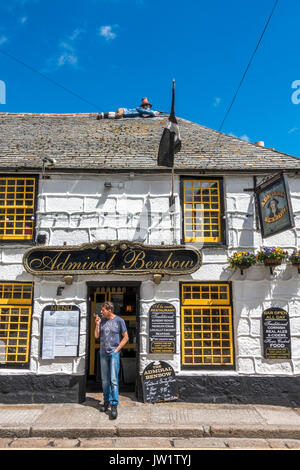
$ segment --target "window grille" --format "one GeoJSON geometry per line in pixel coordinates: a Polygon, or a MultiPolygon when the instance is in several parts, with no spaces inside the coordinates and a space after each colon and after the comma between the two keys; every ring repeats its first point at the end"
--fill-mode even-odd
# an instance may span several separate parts
{"type": "Polygon", "coordinates": [[[0,177],[0,240],[31,240],[33,237],[35,202],[36,178],[12,177],[0,177]]]}
{"type": "Polygon", "coordinates": [[[22,365],[28,363],[29,357],[29,352],[32,306],[32,283],[0,283],[0,366],[8,364],[15,365],[17,364],[22,365]]]}
{"type": "Polygon", "coordinates": [[[182,364],[189,366],[234,366],[233,347],[232,318],[232,311],[230,297],[229,284],[220,284],[202,283],[200,284],[182,284],[182,312],[181,316],[182,328],[182,364]]]}
{"type": "Polygon", "coordinates": [[[184,221],[184,238],[185,242],[193,242],[216,243],[221,242],[222,238],[221,229],[221,209],[220,186],[220,180],[204,180],[184,179],[183,182],[184,221]]]}

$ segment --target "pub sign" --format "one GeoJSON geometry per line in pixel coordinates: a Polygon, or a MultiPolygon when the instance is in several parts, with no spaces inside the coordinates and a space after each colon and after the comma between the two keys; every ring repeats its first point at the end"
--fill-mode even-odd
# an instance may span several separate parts
{"type": "Polygon", "coordinates": [[[262,238],[266,238],[294,227],[295,226],[289,191],[287,176],[281,173],[258,186],[255,191],[256,195],[257,206],[260,222],[262,238]]]}

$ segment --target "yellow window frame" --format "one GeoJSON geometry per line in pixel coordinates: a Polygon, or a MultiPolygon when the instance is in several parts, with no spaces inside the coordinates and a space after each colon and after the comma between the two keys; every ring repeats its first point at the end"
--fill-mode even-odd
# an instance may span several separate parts
{"type": "Polygon", "coordinates": [[[184,242],[219,243],[222,241],[221,212],[221,180],[217,179],[195,179],[183,178],[183,199],[184,221],[184,242]]]}
{"type": "Polygon", "coordinates": [[[23,365],[28,363],[29,359],[30,333],[31,329],[32,305],[33,286],[32,283],[14,283],[6,282],[0,284],[0,367],[4,365],[23,365]]]}
{"type": "Polygon", "coordinates": [[[36,186],[37,182],[35,177],[14,177],[0,176],[0,240],[30,240],[33,238],[34,228],[34,220],[36,193],[36,186]]]}
{"type": "Polygon", "coordinates": [[[232,367],[234,363],[233,327],[232,320],[232,309],[230,299],[230,295],[229,284],[224,283],[183,283],[181,286],[181,294],[182,304],[181,311],[182,365],[191,367],[195,366],[202,367],[212,366],[232,367]],[[210,297],[217,296],[220,298],[203,298],[203,294],[208,293],[210,297]],[[191,298],[185,299],[185,293],[190,293],[191,298]]]}

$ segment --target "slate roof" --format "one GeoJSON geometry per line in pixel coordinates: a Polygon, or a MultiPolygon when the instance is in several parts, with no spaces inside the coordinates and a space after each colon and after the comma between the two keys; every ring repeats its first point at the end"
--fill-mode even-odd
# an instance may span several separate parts
{"type": "MultiPolygon", "coordinates": [[[[48,156],[56,159],[55,171],[64,169],[88,171],[93,170],[164,170],[164,167],[157,167],[157,153],[160,139],[168,118],[141,118],[113,120],[96,120],[97,113],[75,114],[40,114],[0,113],[0,171],[22,170],[41,170],[43,157],[48,156]]],[[[300,159],[289,155],[255,145],[225,134],[221,134],[204,126],[178,118],[182,142],[182,149],[175,157],[175,168],[179,170],[211,170],[215,171],[228,170],[248,171],[253,170],[277,170],[281,169],[300,170],[300,159]]]]}

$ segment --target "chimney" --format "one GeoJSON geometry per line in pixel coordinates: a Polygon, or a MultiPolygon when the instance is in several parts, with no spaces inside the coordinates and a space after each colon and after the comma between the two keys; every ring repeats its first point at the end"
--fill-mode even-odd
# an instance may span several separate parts
{"type": "Polygon", "coordinates": [[[266,146],[264,145],[264,141],[258,141],[254,143],[256,145],[262,147],[266,146]]]}

